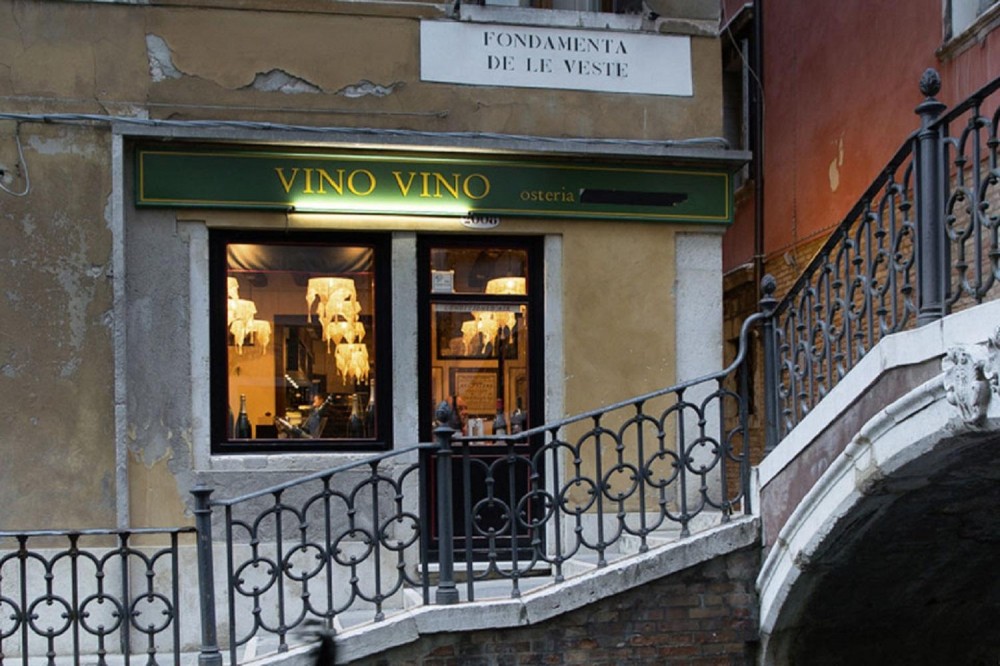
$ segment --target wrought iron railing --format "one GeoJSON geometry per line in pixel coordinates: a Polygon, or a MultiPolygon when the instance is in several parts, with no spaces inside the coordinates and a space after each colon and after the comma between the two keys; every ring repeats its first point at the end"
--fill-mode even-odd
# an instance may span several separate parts
{"type": "Polygon", "coordinates": [[[83,654],[92,655],[99,666],[107,663],[111,654],[115,663],[181,663],[181,570],[179,562],[179,539],[186,533],[194,533],[194,528],[163,529],[0,532],[0,664],[56,663],[56,657],[72,656],[78,665],[83,654]]]}
{"type": "Polygon", "coordinates": [[[1000,170],[998,164],[999,78],[941,117],[944,106],[934,98],[941,86],[937,73],[928,69],[919,85],[926,99],[916,109],[922,124],[904,143],[808,265],[780,302],[774,302],[774,280],[765,280],[763,308],[774,315],[765,328],[765,384],[767,408],[767,449],[774,448],[884,336],[935,320],[956,309],[993,297],[1000,272],[1000,170]]]}
{"type": "MultiPolygon", "coordinates": [[[[201,534],[211,534],[212,509],[221,509],[222,519],[211,542],[224,545],[224,552],[214,554],[225,563],[224,596],[226,603],[230,663],[237,664],[240,649],[263,636],[274,639],[274,649],[285,650],[293,633],[316,621],[332,629],[347,614],[363,615],[368,620],[382,620],[388,607],[402,608],[413,603],[406,595],[415,593],[420,604],[428,601],[427,521],[419,501],[421,480],[426,478],[427,452],[435,446],[428,444],[384,454],[310,475],[276,486],[226,500],[209,500],[210,489],[195,489],[201,534]]],[[[211,567],[210,549],[199,555],[202,566],[211,567]]],[[[214,634],[202,639],[207,646],[216,643],[214,634]]],[[[216,590],[203,576],[203,590],[216,590]]],[[[214,601],[202,612],[213,612],[214,601]]]]}
{"type": "MultiPolygon", "coordinates": [[[[228,661],[239,664],[240,655],[253,641],[271,640],[271,649],[286,650],[295,634],[315,624],[331,630],[358,622],[381,621],[387,614],[422,604],[448,604],[490,596],[519,597],[527,580],[560,582],[572,564],[600,567],[628,552],[646,551],[655,540],[687,535],[695,521],[726,522],[735,511],[750,512],[746,388],[746,341],[749,329],[764,316],[756,314],[744,323],[740,353],[729,367],[717,373],[516,434],[504,436],[458,436],[448,425],[436,428],[435,441],[338,467],[240,497],[214,500],[208,487],[195,489],[203,601],[202,665],[221,663],[212,595],[218,590],[225,596],[228,661]],[[214,561],[225,562],[225,582],[214,586],[213,543],[218,547],[214,561]],[[726,387],[738,376],[738,389],[726,387]]],[[[438,413],[438,421],[447,422],[449,413],[438,413]]]]}

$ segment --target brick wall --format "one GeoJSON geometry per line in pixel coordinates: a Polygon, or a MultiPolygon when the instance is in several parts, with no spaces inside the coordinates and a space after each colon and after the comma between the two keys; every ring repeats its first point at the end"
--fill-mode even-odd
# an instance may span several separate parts
{"type": "Polygon", "coordinates": [[[641,587],[602,600],[540,624],[520,628],[430,635],[410,644],[350,663],[359,666],[489,666],[566,665],[607,666],[688,664],[728,666],[753,664],[757,633],[756,599],[754,583],[759,562],[758,546],[752,546],[681,571],[641,587]]]}
{"type": "MultiPolygon", "coordinates": [[[[727,365],[732,362],[738,350],[738,335],[745,319],[759,310],[760,286],[754,283],[752,266],[746,265],[732,270],[724,276],[723,291],[723,321],[726,344],[724,361],[727,365]]],[[[780,255],[772,257],[765,262],[764,273],[772,275],[777,283],[776,298],[780,299],[792,286],[827,239],[824,235],[802,243],[780,255]]],[[[749,418],[749,441],[751,464],[758,464],[764,458],[763,405],[763,357],[758,329],[753,335],[750,364],[753,380],[749,418]]],[[[735,384],[731,383],[727,386],[735,390],[735,384]]]]}

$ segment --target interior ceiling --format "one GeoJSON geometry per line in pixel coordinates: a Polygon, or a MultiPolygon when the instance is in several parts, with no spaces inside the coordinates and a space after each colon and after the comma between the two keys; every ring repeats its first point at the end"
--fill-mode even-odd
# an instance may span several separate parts
{"type": "Polygon", "coordinates": [[[782,664],[996,664],[1000,658],[1000,493],[1000,436],[993,433],[954,439],[882,482],[831,534],[789,597],[778,641],[782,664]]]}

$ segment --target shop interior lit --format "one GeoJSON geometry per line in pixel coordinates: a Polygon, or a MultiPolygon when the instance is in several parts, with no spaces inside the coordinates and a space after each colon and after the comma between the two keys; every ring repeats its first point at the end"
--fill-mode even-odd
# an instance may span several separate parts
{"type": "MultiPolygon", "coordinates": [[[[390,446],[380,429],[378,384],[380,335],[389,335],[389,317],[378,312],[376,268],[382,257],[374,246],[283,242],[223,242],[226,305],[225,328],[226,349],[225,392],[227,419],[223,441],[231,445],[273,450],[292,445],[342,448],[374,444],[390,446]]],[[[456,415],[451,424],[465,436],[513,434],[529,428],[529,299],[528,250],[515,247],[430,247],[421,306],[428,315],[420,320],[425,328],[421,409],[426,422],[421,424],[422,436],[429,436],[437,406],[447,400],[456,415]]]]}
{"type": "Polygon", "coordinates": [[[232,420],[227,432],[227,439],[373,439],[377,437],[375,378],[377,365],[376,342],[374,251],[369,247],[232,243],[227,246],[227,276],[228,400],[232,420]]]}

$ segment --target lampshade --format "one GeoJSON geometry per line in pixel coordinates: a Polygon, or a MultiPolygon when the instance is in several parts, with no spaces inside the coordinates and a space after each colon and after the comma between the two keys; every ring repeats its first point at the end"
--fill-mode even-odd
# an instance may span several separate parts
{"type": "Polygon", "coordinates": [[[517,276],[506,276],[508,277],[495,278],[488,281],[486,287],[486,294],[519,295],[526,295],[526,278],[517,276]]]}
{"type": "Polygon", "coordinates": [[[335,360],[337,369],[345,383],[350,380],[364,382],[368,380],[370,369],[367,345],[360,343],[344,343],[336,345],[335,351],[335,360]]]}
{"type": "MultiPolygon", "coordinates": [[[[516,311],[497,309],[472,311],[473,320],[464,322],[461,330],[466,353],[482,355],[487,353],[490,346],[495,344],[497,336],[506,329],[508,336],[517,323],[516,311]]],[[[488,280],[485,293],[493,295],[526,295],[526,278],[517,276],[509,276],[488,280]]],[[[519,307],[523,315],[524,306],[519,307]]]]}
{"type": "Polygon", "coordinates": [[[311,315],[314,304],[321,326],[323,339],[327,344],[327,353],[333,352],[337,369],[344,381],[366,381],[370,370],[367,348],[363,343],[366,332],[363,324],[360,320],[361,306],[357,299],[357,290],[353,279],[337,277],[318,277],[309,279],[307,285],[307,310],[311,315]]]}
{"type": "Polygon", "coordinates": [[[255,304],[252,300],[239,298],[239,284],[236,277],[227,277],[227,329],[233,336],[238,353],[242,355],[244,346],[252,341],[263,354],[271,340],[271,326],[269,322],[255,319],[257,309],[255,304]]]}

